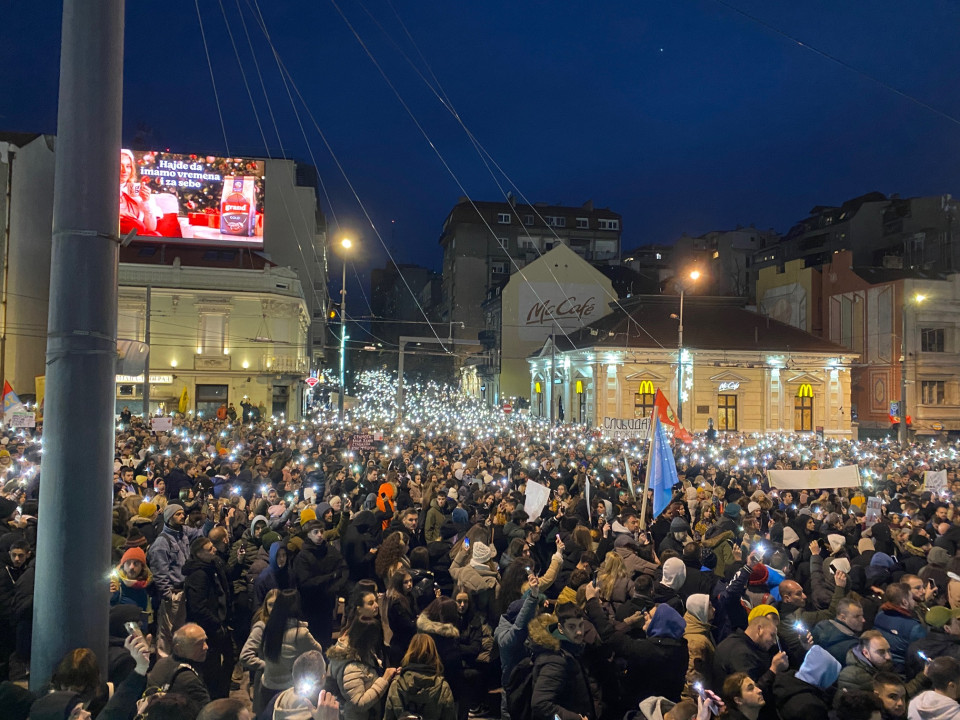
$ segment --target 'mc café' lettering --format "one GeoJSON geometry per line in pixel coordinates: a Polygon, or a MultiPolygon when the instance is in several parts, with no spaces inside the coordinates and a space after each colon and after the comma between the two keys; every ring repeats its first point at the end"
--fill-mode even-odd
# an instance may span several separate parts
{"type": "Polygon", "coordinates": [[[555,318],[559,319],[572,317],[582,321],[584,317],[592,314],[596,307],[596,299],[592,296],[582,302],[578,302],[576,296],[570,296],[556,304],[548,300],[541,302],[534,303],[526,317],[526,325],[542,324],[551,321],[555,318]]]}

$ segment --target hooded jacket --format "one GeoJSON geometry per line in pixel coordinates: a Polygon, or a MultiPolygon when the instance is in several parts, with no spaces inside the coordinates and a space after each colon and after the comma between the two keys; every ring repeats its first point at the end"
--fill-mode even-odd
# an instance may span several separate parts
{"type": "Polygon", "coordinates": [[[499,649],[502,672],[502,681],[505,685],[510,673],[522,657],[524,644],[528,636],[528,626],[536,612],[538,599],[538,595],[527,590],[521,598],[511,603],[506,612],[500,618],[494,633],[494,637],[499,649]]]}
{"type": "Polygon", "coordinates": [[[327,542],[317,545],[308,538],[304,538],[302,550],[295,556],[292,568],[293,581],[301,595],[302,607],[305,619],[310,623],[312,634],[323,643],[332,623],[331,616],[338,595],[345,589],[347,578],[347,568],[339,551],[327,542]]]}
{"type": "Polygon", "coordinates": [[[375,577],[374,568],[376,555],[370,552],[376,545],[375,533],[377,529],[376,518],[372,512],[364,510],[356,514],[341,539],[341,548],[344,559],[349,569],[350,582],[355,583],[363,579],[375,577]]]}
{"type": "Polygon", "coordinates": [[[847,653],[859,644],[859,634],[843,623],[835,619],[819,621],[811,630],[815,643],[825,649],[837,660],[842,663],[846,662],[847,653]]]}
{"type": "Polygon", "coordinates": [[[183,567],[190,555],[189,548],[191,542],[202,534],[202,530],[183,526],[178,530],[173,529],[169,525],[165,525],[162,531],[151,545],[147,553],[148,564],[154,575],[155,584],[158,592],[162,597],[169,597],[175,588],[184,582],[183,567]]]}
{"type": "Polygon", "coordinates": [[[185,579],[184,586],[186,602],[186,620],[200,625],[211,640],[224,628],[229,617],[230,599],[230,586],[223,569],[216,559],[207,561],[194,558],[187,561],[183,569],[185,579]]]}
{"type": "Polygon", "coordinates": [[[828,720],[830,709],[826,692],[836,681],[841,668],[840,663],[827,652],[815,644],[808,652],[800,669],[795,673],[791,671],[778,674],[773,687],[773,694],[781,720],[828,720]]]}
{"type": "Polygon", "coordinates": [[[460,643],[460,635],[459,630],[454,624],[430,620],[424,612],[418,616],[416,624],[417,631],[428,634],[433,638],[440,658],[444,667],[444,677],[448,682],[455,699],[459,700],[463,697],[464,685],[463,664],[460,643]]]}
{"type": "Polygon", "coordinates": [[[651,577],[655,577],[658,569],[657,565],[642,558],[637,554],[631,545],[623,545],[614,548],[614,552],[620,557],[623,562],[629,578],[633,581],[643,573],[651,577]]]}
{"type": "Polygon", "coordinates": [[[292,579],[290,575],[289,554],[286,566],[280,568],[277,561],[277,556],[280,549],[285,549],[284,543],[279,541],[270,545],[268,566],[259,573],[253,583],[254,591],[254,607],[260,607],[269,591],[273,589],[289,589],[292,585],[292,579]]]}
{"type": "Polygon", "coordinates": [[[693,698],[692,687],[695,682],[700,682],[706,687],[713,687],[713,661],[716,648],[711,632],[711,626],[707,620],[710,601],[709,596],[702,594],[693,594],[687,600],[687,611],[683,616],[686,626],[683,634],[687,643],[689,658],[686,676],[686,694],[693,698]]]}
{"type": "Polygon", "coordinates": [[[441,539],[440,528],[447,519],[436,498],[432,499],[424,521],[424,537],[426,543],[436,542],[441,539]]]}
{"type": "Polygon", "coordinates": [[[636,639],[625,633],[618,633],[615,626],[610,622],[598,599],[588,600],[586,607],[587,614],[600,636],[605,650],[611,650],[627,664],[627,674],[623,681],[623,693],[629,697],[623,701],[629,706],[635,706],[643,698],[653,695],[661,695],[675,701],[680,701],[689,664],[688,648],[684,635],[686,626],[682,617],[668,605],[659,605],[646,631],[647,637],[643,639],[636,639]]]}
{"type": "Polygon", "coordinates": [[[960,705],[955,701],[933,690],[929,690],[921,693],[910,701],[907,716],[908,720],[960,720],[960,705]]]}
{"type": "Polygon", "coordinates": [[[874,620],[874,627],[882,633],[889,643],[895,669],[899,672],[903,670],[907,652],[910,644],[926,636],[927,632],[925,627],[908,612],[889,603],[884,603],[874,620]]]}
{"type": "Polygon", "coordinates": [[[587,672],[580,658],[582,647],[567,641],[561,641],[550,629],[558,622],[555,615],[543,614],[533,619],[528,626],[529,636],[528,645],[533,656],[533,674],[534,680],[531,702],[532,720],[580,720],[581,715],[591,720],[596,720],[597,715],[587,672]]]}
{"type": "Polygon", "coordinates": [[[442,675],[437,675],[432,667],[413,664],[403,668],[399,676],[390,686],[387,696],[384,720],[397,720],[406,713],[414,713],[424,720],[455,720],[457,715],[452,691],[442,675]]]}

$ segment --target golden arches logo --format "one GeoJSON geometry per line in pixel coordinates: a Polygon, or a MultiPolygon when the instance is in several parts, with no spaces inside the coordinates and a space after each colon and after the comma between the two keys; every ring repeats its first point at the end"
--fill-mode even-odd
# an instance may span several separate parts
{"type": "Polygon", "coordinates": [[[575,390],[577,394],[583,394],[583,381],[578,379],[575,386],[575,390]]]}
{"type": "Polygon", "coordinates": [[[796,397],[801,398],[814,398],[814,393],[811,384],[805,383],[799,386],[796,397]]]}
{"type": "Polygon", "coordinates": [[[645,380],[640,382],[639,389],[638,393],[642,395],[647,394],[651,395],[655,394],[655,389],[652,382],[653,381],[645,380]]]}
{"type": "Polygon", "coordinates": [[[535,383],[535,393],[540,394],[542,391],[541,387],[541,383],[538,381],[536,382],[535,383]]]}

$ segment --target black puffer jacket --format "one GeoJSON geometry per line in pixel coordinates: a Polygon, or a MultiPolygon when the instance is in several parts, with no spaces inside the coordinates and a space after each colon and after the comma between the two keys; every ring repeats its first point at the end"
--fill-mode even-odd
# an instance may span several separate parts
{"type": "Polygon", "coordinates": [[[528,626],[529,637],[527,644],[533,656],[533,691],[531,700],[532,720],[580,720],[581,716],[595,720],[597,716],[588,674],[579,656],[583,648],[567,642],[561,643],[548,629],[558,621],[555,615],[543,614],[532,620],[528,626]]]}
{"type": "Polygon", "coordinates": [[[201,626],[209,637],[214,637],[224,628],[229,616],[231,589],[225,570],[217,560],[207,561],[194,558],[187,561],[183,566],[186,607],[186,619],[201,626]]]}
{"type": "Polygon", "coordinates": [[[830,714],[830,707],[825,692],[815,686],[797,679],[794,671],[788,671],[777,675],[773,688],[773,693],[779,715],[782,720],[829,720],[830,714]]]}

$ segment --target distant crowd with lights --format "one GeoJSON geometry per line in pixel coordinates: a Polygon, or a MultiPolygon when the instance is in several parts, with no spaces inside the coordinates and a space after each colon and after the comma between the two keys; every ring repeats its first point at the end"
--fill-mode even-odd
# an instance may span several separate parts
{"type": "Polygon", "coordinates": [[[34,596],[53,590],[34,586],[41,467],[41,432],[9,429],[0,434],[0,679],[0,717],[21,720],[250,720],[461,720],[498,717],[519,720],[960,720],[960,489],[958,445],[946,438],[914,438],[903,448],[894,438],[854,442],[808,435],[746,435],[710,432],[672,445],[679,477],[670,503],[657,516],[643,499],[647,457],[644,441],[611,439],[582,426],[560,425],[490,409],[439,383],[409,384],[402,414],[395,404],[395,379],[384,373],[366,373],[343,422],[333,408],[319,407],[307,418],[176,415],[173,432],[153,432],[141,418],[124,414],[118,424],[114,478],[113,557],[91,572],[90,592],[102,591],[110,610],[108,658],[81,647],[66,654],[41,692],[28,691],[34,596]],[[857,465],[859,487],[788,490],[771,487],[768,470],[828,468],[857,465]]]}

